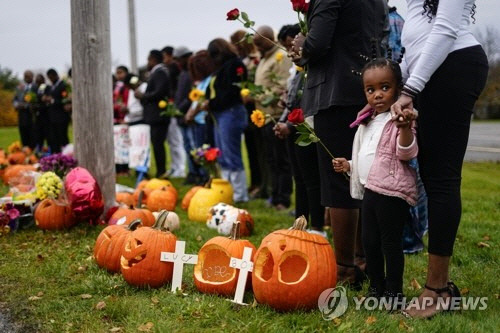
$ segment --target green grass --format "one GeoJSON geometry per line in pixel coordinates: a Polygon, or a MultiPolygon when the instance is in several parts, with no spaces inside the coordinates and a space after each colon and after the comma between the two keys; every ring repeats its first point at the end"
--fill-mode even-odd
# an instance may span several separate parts
{"type": "MultiPolygon", "coordinates": [[[[121,328],[124,333],[148,329],[147,323],[152,323],[151,331],[170,332],[226,331],[231,332],[319,332],[323,331],[368,332],[493,332],[500,327],[497,277],[499,272],[500,172],[500,163],[465,164],[463,187],[463,216],[452,261],[451,275],[458,287],[468,289],[468,296],[489,296],[487,311],[463,311],[459,314],[438,316],[431,320],[407,320],[399,315],[376,311],[354,311],[352,303],[347,312],[336,322],[323,320],[319,311],[279,313],[263,305],[244,307],[235,306],[221,297],[208,296],[198,293],[193,284],[193,266],[185,265],[184,280],[187,285],[185,297],[170,294],[169,285],[159,289],[138,289],[128,286],[120,275],[112,275],[98,268],[91,256],[95,239],[103,227],[79,225],[65,232],[45,232],[35,229],[21,231],[0,239],[0,302],[5,302],[10,309],[15,320],[23,324],[26,331],[59,332],[106,332],[113,328],[121,328]],[[106,308],[99,310],[94,306],[102,300],[106,308]],[[369,316],[374,316],[377,320],[370,325],[366,321],[369,316]],[[483,241],[491,246],[479,248],[476,243],[483,241]],[[81,294],[91,294],[91,299],[82,299],[81,294]]],[[[285,213],[277,213],[266,208],[262,199],[241,206],[250,211],[255,221],[255,233],[250,239],[257,247],[265,235],[276,229],[289,227],[293,219],[285,213]]],[[[217,234],[203,224],[189,221],[185,213],[177,208],[182,223],[181,228],[176,234],[179,239],[186,241],[188,253],[196,253],[205,242],[217,234]]],[[[404,287],[407,296],[415,296],[420,293],[410,287],[410,281],[415,278],[420,284],[424,285],[427,258],[426,254],[406,256],[404,287]]],[[[0,129],[0,146],[6,147],[17,133],[10,129],[0,129]]],[[[181,196],[189,189],[178,180],[173,180],[181,196]]],[[[253,303],[252,293],[247,293],[244,300],[253,303]]],[[[349,291],[351,296],[364,294],[349,291]]]]}

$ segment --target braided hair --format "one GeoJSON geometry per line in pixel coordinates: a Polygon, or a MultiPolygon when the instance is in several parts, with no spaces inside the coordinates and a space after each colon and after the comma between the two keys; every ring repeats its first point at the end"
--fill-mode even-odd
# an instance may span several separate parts
{"type": "MultiPolygon", "coordinates": [[[[422,15],[426,15],[429,19],[430,23],[435,15],[436,16],[439,3],[439,0],[425,0],[423,6],[424,11],[423,11],[422,15]]],[[[471,15],[473,22],[474,24],[475,22],[475,16],[474,18],[476,11],[476,5],[474,4],[471,10],[471,15]]]]}
{"type": "Polygon", "coordinates": [[[402,72],[398,62],[383,57],[379,57],[371,60],[364,66],[361,72],[362,77],[367,70],[375,68],[387,68],[393,73],[396,83],[396,85],[400,90],[403,86],[402,72]]]}

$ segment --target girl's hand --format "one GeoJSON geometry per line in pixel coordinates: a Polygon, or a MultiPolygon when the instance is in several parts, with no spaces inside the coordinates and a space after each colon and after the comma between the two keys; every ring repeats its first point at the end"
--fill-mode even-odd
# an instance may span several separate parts
{"type": "Polygon", "coordinates": [[[338,173],[342,173],[349,172],[350,170],[350,165],[348,161],[344,158],[334,158],[336,159],[332,159],[332,163],[334,171],[338,173]]]}
{"type": "MultiPolygon", "coordinates": [[[[401,94],[397,101],[391,106],[391,112],[392,120],[394,121],[399,118],[403,116],[403,111],[404,109],[408,109],[413,112],[413,99],[407,95],[401,94]]],[[[403,121],[403,118],[400,118],[400,121],[403,121]]]]}
{"type": "Polygon", "coordinates": [[[412,124],[413,121],[417,119],[418,116],[417,113],[412,110],[408,109],[403,109],[400,116],[396,119],[395,118],[394,122],[397,128],[411,128],[412,124]]]}

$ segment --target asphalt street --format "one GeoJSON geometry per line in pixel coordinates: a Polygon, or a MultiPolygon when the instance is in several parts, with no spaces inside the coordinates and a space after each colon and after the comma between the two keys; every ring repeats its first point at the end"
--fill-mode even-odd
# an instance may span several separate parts
{"type": "Polygon", "coordinates": [[[468,145],[465,158],[466,161],[500,161],[500,122],[496,121],[490,122],[472,122],[470,132],[468,145]]]}

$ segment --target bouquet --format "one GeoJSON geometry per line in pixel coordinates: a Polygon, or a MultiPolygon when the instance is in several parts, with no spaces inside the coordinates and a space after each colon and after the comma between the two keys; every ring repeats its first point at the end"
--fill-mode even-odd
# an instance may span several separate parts
{"type": "Polygon", "coordinates": [[[220,150],[207,144],[205,144],[200,147],[192,150],[191,153],[194,163],[202,166],[207,168],[211,176],[216,178],[220,178],[220,171],[217,163],[217,159],[221,154],[220,150]]]}
{"type": "Polygon", "coordinates": [[[165,110],[160,113],[161,116],[172,117],[176,117],[185,115],[175,107],[174,99],[170,98],[171,99],[162,100],[158,103],[158,107],[163,110],[165,110]]]}
{"type": "Polygon", "coordinates": [[[16,209],[12,203],[3,204],[0,210],[0,236],[8,233],[12,230],[15,230],[17,226],[17,220],[20,215],[19,211],[16,209]]]}
{"type": "Polygon", "coordinates": [[[69,171],[77,166],[77,160],[71,156],[62,154],[63,153],[57,153],[59,154],[54,154],[44,157],[40,159],[40,165],[41,171],[46,172],[51,171],[61,178],[63,178],[69,171]]]}

